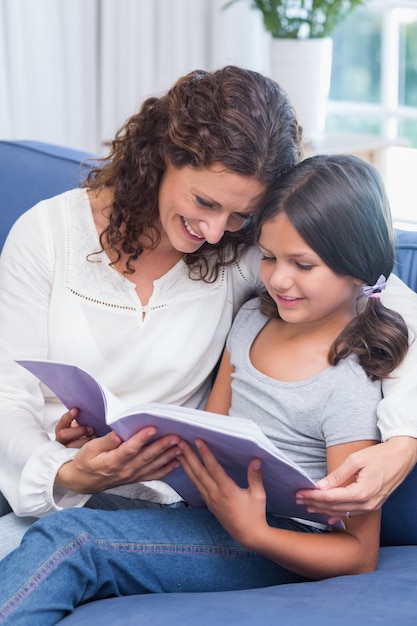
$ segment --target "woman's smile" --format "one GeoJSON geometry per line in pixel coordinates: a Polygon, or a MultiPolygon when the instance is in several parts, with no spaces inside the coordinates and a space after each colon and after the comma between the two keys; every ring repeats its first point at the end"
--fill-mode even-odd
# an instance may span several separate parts
{"type": "Polygon", "coordinates": [[[180,216],[180,218],[184,227],[186,231],[191,237],[194,240],[201,241],[206,239],[203,235],[200,235],[196,232],[192,228],[187,220],[184,216],[180,216]]]}

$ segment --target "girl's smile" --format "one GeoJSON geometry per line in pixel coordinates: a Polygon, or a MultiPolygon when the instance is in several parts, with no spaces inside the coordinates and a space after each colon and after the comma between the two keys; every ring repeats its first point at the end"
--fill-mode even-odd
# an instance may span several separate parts
{"type": "Polygon", "coordinates": [[[290,308],[302,302],[303,298],[297,297],[293,297],[281,295],[278,292],[275,297],[275,298],[277,302],[278,306],[281,306],[290,308]]]}

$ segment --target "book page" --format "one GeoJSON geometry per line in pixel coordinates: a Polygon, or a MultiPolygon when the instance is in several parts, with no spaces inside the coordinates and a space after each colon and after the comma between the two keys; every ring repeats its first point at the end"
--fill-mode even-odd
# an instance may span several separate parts
{"type": "Polygon", "coordinates": [[[113,394],[85,371],[78,367],[70,364],[52,361],[27,359],[16,361],[36,376],[45,385],[52,391],[67,409],[78,408],[79,412],[77,419],[79,425],[92,426],[99,437],[112,430],[106,423],[106,416],[108,412],[118,413],[124,409],[123,403],[113,394]]]}

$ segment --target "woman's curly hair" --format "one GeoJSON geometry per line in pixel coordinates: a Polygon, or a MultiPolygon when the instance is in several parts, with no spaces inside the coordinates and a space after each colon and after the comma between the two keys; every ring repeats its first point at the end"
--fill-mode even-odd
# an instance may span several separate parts
{"type": "MultiPolygon", "coordinates": [[[[178,167],[208,168],[216,162],[223,164],[228,171],[253,178],[268,187],[300,159],[302,133],[287,95],[274,81],[256,72],[232,66],[227,66],[214,72],[196,70],[180,78],[164,96],[147,98],[138,113],[129,118],[116,134],[108,156],[100,160],[100,164],[92,169],[82,185],[91,189],[112,188],[114,195],[109,224],[100,237],[101,246],[106,241],[120,257],[122,252],[128,255],[127,272],[133,273],[132,263],[142,252],[144,247],[140,240],[144,230],[153,233],[151,247],[157,246],[161,236],[159,221],[158,196],[160,182],[168,163],[178,167]]],[[[198,278],[208,281],[215,280],[220,264],[234,262],[241,247],[252,242],[252,230],[250,226],[237,233],[226,232],[217,245],[203,244],[198,251],[185,255],[185,262],[195,271],[198,278]],[[208,251],[216,251],[214,264],[208,260],[214,258],[208,251]]]]}

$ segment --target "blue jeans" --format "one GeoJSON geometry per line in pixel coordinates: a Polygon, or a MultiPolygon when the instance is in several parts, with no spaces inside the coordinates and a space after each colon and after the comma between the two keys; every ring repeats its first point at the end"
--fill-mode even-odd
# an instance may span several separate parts
{"type": "MultiPolygon", "coordinates": [[[[19,545],[25,533],[38,518],[33,517],[18,517],[12,510],[2,493],[0,493],[0,560],[2,559],[19,545]]],[[[113,510],[139,508],[159,508],[164,505],[143,500],[133,499],[127,498],[113,494],[101,493],[92,496],[85,506],[89,508],[107,510],[113,510]]]]}
{"type": "MultiPolygon", "coordinates": [[[[71,509],[52,514],[32,525],[25,535],[20,546],[0,562],[0,624],[18,626],[37,624],[44,626],[55,624],[77,606],[89,600],[132,594],[232,590],[259,587],[305,580],[257,554],[248,551],[235,542],[207,509],[181,508],[168,508],[109,511],[85,509],[71,509]]],[[[268,521],[272,526],[305,530],[305,527],[289,520],[269,517],[268,521]]]]}

